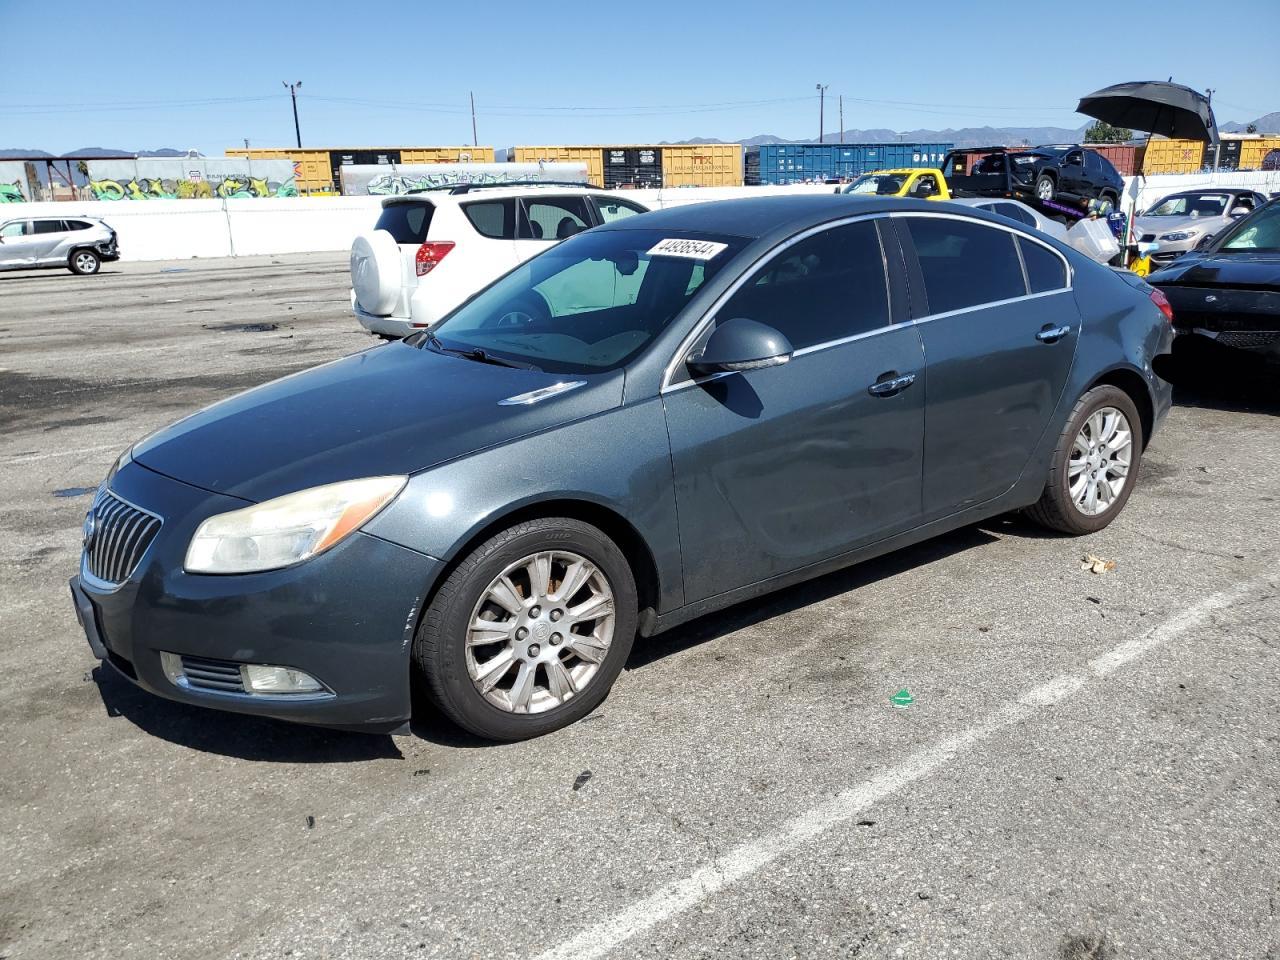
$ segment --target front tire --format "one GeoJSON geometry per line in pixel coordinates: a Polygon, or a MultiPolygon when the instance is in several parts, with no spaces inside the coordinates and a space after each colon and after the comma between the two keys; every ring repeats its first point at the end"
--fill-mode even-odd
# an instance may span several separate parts
{"type": "Polygon", "coordinates": [[[413,645],[414,662],[426,680],[431,699],[450,720],[475,735],[496,741],[515,741],[543,735],[580,720],[604,700],[626,661],[636,634],[637,596],[633,573],[618,546],[598,528],[570,518],[547,518],[523,522],[488,539],[462,560],[440,588],[423,617],[413,645]]]}
{"type": "Polygon", "coordinates": [[[1103,529],[1121,512],[1136,483],[1143,449],[1142,423],[1134,402],[1122,389],[1103,384],[1086,392],[1076,404],[1054,450],[1048,480],[1040,500],[1026,512],[1034,521],[1050,529],[1074,535],[1083,535],[1103,529]]]}
{"type": "Polygon", "coordinates": [[[68,268],[77,275],[93,275],[99,271],[101,264],[101,258],[95,251],[87,249],[72,251],[68,261],[68,268]]]}
{"type": "Polygon", "coordinates": [[[1046,174],[1041,174],[1037,179],[1034,186],[1036,197],[1043,202],[1050,202],[1054,200],[1056,193],[1056,184],[1053,178],[1046,174]]]}

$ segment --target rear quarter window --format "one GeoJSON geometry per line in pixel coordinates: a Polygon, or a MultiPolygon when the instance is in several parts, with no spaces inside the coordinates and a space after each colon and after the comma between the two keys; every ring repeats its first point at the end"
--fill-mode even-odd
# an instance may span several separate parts
{"type": "Polygon", "coordinates": [[[394,203],[384,207],[375,228],[389,232],[398,244],[420,244],[426,241],[434,209],[430,203],[422,202],[413,203],[394,203]]]}
{"type": "Polygon", "coordinates": [[[1026,269],[1030,289],[1032,293],[1042,293],[1067,287],[1066,269],[1062,259],[1039,244],[1019,236],[1018,242],[1026,269]]]}
{"type": "Polygon", "coordinates": [[[468,220],[478,233],[487,238],[510,240],[515,240],[515,201],[510,199],[466,203],[461,207],[468,220]]]}

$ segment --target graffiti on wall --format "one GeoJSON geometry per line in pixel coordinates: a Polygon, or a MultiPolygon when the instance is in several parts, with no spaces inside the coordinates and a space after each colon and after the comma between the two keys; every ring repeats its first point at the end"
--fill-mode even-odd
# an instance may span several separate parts
{"type": "Polygon", "coordinates": [[[29,199],[27,195],[27,179],[23,163],[19,161],[0,161],[0,203],[16,203],[25,202],[29,199]]]}
{"type": "Polygon", "coordinates": [[[515,182],[544,181],[587,183],[587,167],[585,163],[535,163],[463,163],[344,165],[340,167],[342,195],[400,195],[415,191],[441,188],[462,184],[498,184],[515,182]]]}
{"type": "Polygon", "coordinates": [[[295,165],[289,160],[217,159],[142,158],[133,160],[88,161],[89,188],[96,199],[108,201],[166,199],[230,199],[297,196],[295,165]]]}

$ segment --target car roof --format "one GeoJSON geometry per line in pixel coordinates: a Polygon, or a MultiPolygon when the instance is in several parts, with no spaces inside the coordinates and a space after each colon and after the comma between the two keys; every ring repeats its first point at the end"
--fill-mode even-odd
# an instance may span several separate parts
{"type": "MultiPolygon", "coordinates": [[[[545,185],[527,185],[508,187],[495,187],[483,186],[459,193],[454,193],[448,188],[384,197],[383,204],[420,201],[455,203],[478,199],[503,199],[512,197],[531,196],[548,193],[576,195],[599,194],[612,195],[612,192],[586,184],[579,186],[568,186],[560,184],[547,184],[545,185]]],[[[457,183],[458,188],[466,185],[457,183]]]]}
{"type": "Polygon", "coordinates": [[[905,198],[823,193],[819,194],[779,195],[712,201],[675,206],[612,222],[596,229],[602,230],[643,229],[697,232],[741,237],[753,239],[787,235],[810,226],[845,217],[886,212],[926,212],[939,210],[938,202],[905,198]]]}

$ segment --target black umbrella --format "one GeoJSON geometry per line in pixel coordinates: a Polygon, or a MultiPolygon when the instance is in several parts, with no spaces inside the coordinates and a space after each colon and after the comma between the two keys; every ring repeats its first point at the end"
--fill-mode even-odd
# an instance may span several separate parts
{"type": "Polygon", "coordinates": [[[1144,81],[1115,84],[1090,94],[1079,101],[1078,112],[1115,126],[1124,127],[1172,138],[1201,140],[1218,143],[1218,131],[1208,97],[1186,86],[1167,82],[1144,81]]]}

